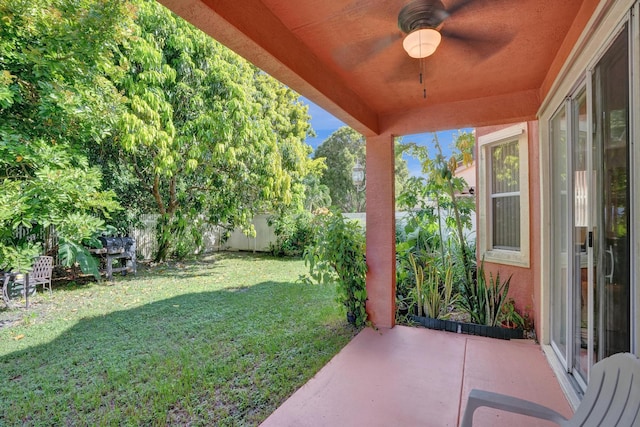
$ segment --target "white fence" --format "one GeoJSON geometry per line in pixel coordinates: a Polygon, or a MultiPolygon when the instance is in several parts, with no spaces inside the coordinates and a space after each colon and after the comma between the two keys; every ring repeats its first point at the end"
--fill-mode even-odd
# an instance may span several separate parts
{"type": "MultiPolygon", "coordinates": [[[[195,253],[207,253],[224,250],[239,251],[269,251],[271,244],[276,242],[276,237],[272,228],[268,226],[267,221],[269,215],[257,215],[252,222],[256,232],[256,237],[250,237],[244,234],[239,228],[232,231],[228,239],[225,242],[223,238],[225,231],[223,227],[212,225],[207,227],[203,235],[203,246],[195,253]]],[[[152,258],[157,250],[156,227],[158,215],[152,214],[148,214],[141,217],[142,227],[130,229],[129,235],[136,240],[137,255],[141,259],[148,260],[152,258]]]]}
{"type": "MultiPolygon", "coordinates": [[[[244,234],[241,229],[235,229],[226,241],[222,239],[224,228],[216,226],[211,226],[203,233],[203,247],[196,253],[209,253],[223,250],[263,252],[269,251],[271,245],[276,243],[276,238],[273,228],[266,223],[270,215],[264,214],[255,216],[253,222],[256,233],[256,237],[250,237],[244,234]]],[[[142,220],[143,228],[131,228],[130,235],[136,239],[137,252],[139,259],[147,260],[152,258],[157,248],[156,237],[156,223],[158,215],[151,214],[143,216],[142,220]]],[[[346,213],[342,214],[347,218],[359,221],[363,228],[366,226],[366,213],[346,213]]],[[[470,240],[475,241],[475,212],[472,212],[472,229],[464,231],[470,240]]],[[[410,214],[407,212],[396,212],[396,220],[400,222],[410,214]]]]}

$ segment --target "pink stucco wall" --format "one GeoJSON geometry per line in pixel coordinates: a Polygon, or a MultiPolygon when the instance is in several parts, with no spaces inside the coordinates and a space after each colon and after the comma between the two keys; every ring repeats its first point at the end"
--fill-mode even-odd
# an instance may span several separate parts
{"type": "MultiPolygon", "coordinates": [[[[540,226],[541,213],[540,208],[540,181],[539,176],[540,164],[538,121],[527,122],[528,132],[529,184],[529,216],[530,238],[529,244],[530,256],[530,266],[526,268],[509,265],[485,262],[485,269],[487,276],[490,272],[495,276],[499,272],[502,280],[512,275],[509,296],[515,300],[517,310],[522,314],[528,312],[533,319],[537,330],[541,312],[541,274],[540,255],[541,251],[540,226]]],[[[476,129],[476,138],[483,136],[513,125],[514,124],[506,124],[501,126],[484,127],[476,129]]],[[[479,209],[478,200],[485,195],[478,193],[476,200],[476,208],[479,209]]],[[[484,172],[479,165],[477,171],[478,176],[484,172]]],[[[478,254],[478,262],[481,261],[482,254],[478,254]]]]}

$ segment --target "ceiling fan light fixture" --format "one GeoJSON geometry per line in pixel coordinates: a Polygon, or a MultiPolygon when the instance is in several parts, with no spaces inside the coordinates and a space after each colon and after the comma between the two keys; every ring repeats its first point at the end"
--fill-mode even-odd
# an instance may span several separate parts
{"type": "Polygon", "coordinates": [[[441,34],[436,29],[430,28],[420,28],[414,31],[413,31],[406,36],[403,42],[403,46],[408,55],[413,58],[424,58],[433,54],[441,42],[441,34]]]}

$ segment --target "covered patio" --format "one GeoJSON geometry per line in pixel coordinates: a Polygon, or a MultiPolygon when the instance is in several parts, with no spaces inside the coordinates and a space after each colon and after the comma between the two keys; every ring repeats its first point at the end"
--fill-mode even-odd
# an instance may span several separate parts
{"type": "MultiPolygon", "coordinates": [[[[538,114],[568,72],[568,63],[584,46],[588,29],[606,18],[615,0],[423,0],[438,11],[438,27],[443,39],[433,55],[420,59],[411,58],[403,48],[405,33],[398,28],[398,14],[411,0],[372,1],[358,0],[313,1],[247,0],[241,2],[214,0],[160,0],[163,4],[245,58],[351,126],[366,137],[367,257],[367,314],[377,329],[366,328],[336,357],[265,422],[264,426],[303,425],[400,425],[457,426],[470,388],[482,388],[533,400],[568,415],[572,412],[540,346],[532,342],[508,342],[395,326],[395,258],[394,139],[399,136],[464,127],[490,127],[523,122],[529,130],[531,183],[548,169],[549,158],[539,154],[538,142],[546,136],[538,132],[538,114]]],[[[531,239],[531,263],[526,265],[534,284],[531,306],[537,334],[543,344],[549,344],[549,295],[543,286],[544,248],[536,237],[531,239]]],[[[538,236],[548,222],[538,190],[531,194],[531,236],[538,236]]],[[[526,420],[513,420],[506,415],[482,410],[477,415],[478,425],[525,425],[526,420]]],[[[546,425],[534,420],[531,425],[546,425]]]]}
{"type": "MultiPolygon", "coordinates": [[[[334,115],[366,137],[367,261],[369,267],[367,282],[369,319],[378,327],[391,328],[395,323],[395,256],[394,139],[399,136],[466,127],[476,127],[535,121],[542,102],[549,93],[585,27],[594,16],[605,12],[608,1],[588,0],[557,1],[553,0],[421,0],[422,6],[435,11],[437,29],[442,35],[441,43],[432,55],[421,59],[410,57],[403,47],[404,32],[399,28],[399,13],[411,0],[372,1],[354,0],[315,1],[247,0],[241,2],[212,0],[158,0],[168,8],[271,75],[334,115]]],[[[409,21],[419,27],[427,23],[420,16],[409,21]]],[[[540,311],[541,301],[535,300],[532,307],[536,313],[540,311]]]]}
{"type": "MultiPolygon", "coordinates": [[[[540,347],[531,340],[507,341],[397,325],[394,329],[375,330],[368,327],[358,335],[313,378],[294,394],[263,423],[262,427],[305,426],[429,426],[438,427],[459,425],[469,391],[474,388],[498,392],[534,401],[549,407],[570,418],[572,411],[540,347]]],[[[484,427],[501,426],[554,426],[554,423],[485,408],[476,410],[474,426],[484,427]]]]}

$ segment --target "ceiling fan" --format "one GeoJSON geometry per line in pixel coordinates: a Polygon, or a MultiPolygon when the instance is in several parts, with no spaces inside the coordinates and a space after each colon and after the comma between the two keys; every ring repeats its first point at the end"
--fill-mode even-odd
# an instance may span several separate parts
{"type": "Polygon", "coordinates": [[[457,11],[471,2],[473,0],[463,0],[455,4],[447,10],[441,0],[413,0],[401,9],[398,16],[398,26],[402,32],[406,34],[403,41],[403,48],[409,56],[420,60],[420,66],[419,81],[423,88],[423,97],[426,98],[426,88],[423,73],[424,63],[421,61],[434,53],[440,44],[442,37],[441,31],[444,21],[457,11]]]}
{"type": "Polygon", "coordinates": [[[424,58],[434,53],[443,37],[469,43],[492,42],[497,40],[484,40],[480,37],[474,36],[472,30],[456,31],[446,28],[445,21],[467,7],[484,3],[489,3],[485,0],[455,0],[446,7],[441,0],[412,0],[401,9],[398,15],[398,27],[406,36],[403,41],[403,46],[408,55],[414,58],[424,58]]]}
{"type": "Polygon", "coordinates": [[[341,47],[334,54],[334,58],[343,68],[348,69],[360,66],[364,59],[373,57],[394,45],[402,38],[402,44],[409,57],[422,60],[435,52],[443,38],[462,43],[472,49],[467,49],[468,53],[484,59],[496,52],[511,39],[508,35],[488,35],[481,29],[468,27],[463,30],[447,29],[445,22],[462,10],[472,7],[476,9],[483,4],[488,5],[493,3],[497,0],[457,0],[447,1],[448,7],[440,0],[412,0],[399,11],[397,25],[405,36],[395,32],[381,38],[365,40],[355,45],[341,47]],[[356,49],[361,52],[366,52],[366,56],[352,55],[352,49],[356,49]]]}
{"type": "Polygon", "coordinates": [[[398,27],[407,35],[403,41],[403,46],[408,55],[413,58],[424,58],[433,54],[439,45],[442,37],[439,30],[445,20],[450,16],[452,12],[446,10],[443,4],[440,0],[414,0],[403,7],[400,11],[398,17],[398,27]]]}

